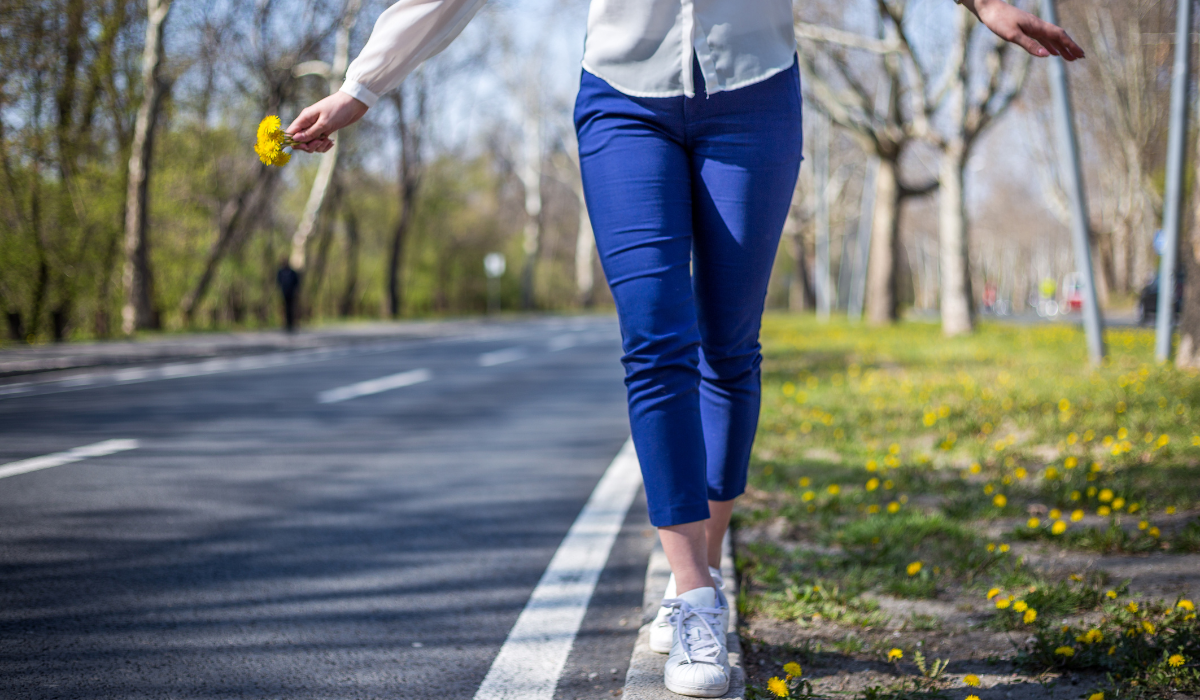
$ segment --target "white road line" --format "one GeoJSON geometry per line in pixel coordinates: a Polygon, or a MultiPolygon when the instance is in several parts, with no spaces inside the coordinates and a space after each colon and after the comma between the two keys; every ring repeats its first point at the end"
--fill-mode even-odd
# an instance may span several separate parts
{"type": "Polygon", "coordinates": [[[89,445],[74,448],[66,451],[9,463],[0,466],[0,478],[8,477],[35,471],[64,465],[90,458],[104,456],[135,449],[140,445],[136,439],[113,439],[89,445]]]}
{"type": "Polygon", "coordinates": [[[550,352],[555,352],[574,347],[580,343],[581,339],[577,334],[565,334],[551,338],[547,345],[550,352]]]}
{"type": "Polygon", "coordinates": [[[598,580],[629,508],[641,483],[639,464],[631,441],[628,441],[610,465],[555,554],[474,697],[478,700],[551,700],[598,580]]]}
{"type": "Polygon", "coordinates": [[[375,394],[428,381],[433,378],[433,373],[427,369],[418,369],[376,379],[366,381],[322,392],[317,395],[317,401],[324,404],[341,402],[363,396],[375,394]]]}
{"type": "Polygon", "coordinates": [[[514,347],[483,354],[479,356],[478,361],[479,365],[483,367],[489,367],[524,359],[529,354],[522,348],[518,347],[514,347]]]}

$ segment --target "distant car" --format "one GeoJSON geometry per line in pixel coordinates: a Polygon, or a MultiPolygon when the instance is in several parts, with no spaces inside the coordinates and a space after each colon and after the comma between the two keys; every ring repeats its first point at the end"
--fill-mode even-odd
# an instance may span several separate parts
{"type": "MultiPolygon", "coordinates": [[[[1148,325],[1156,319],[1159,290],[1159,279],[1157,273],[1152,280],[1143,287],[1140,293],[1137,310],[1137,318],[1139,325],[1148,325]]],[[[1175,277],[1174,309],[1173,316],[1177,320],[1182,309],[1182,304],[1184,284],[1184,274],[1180,271],[1175,277]]]]}

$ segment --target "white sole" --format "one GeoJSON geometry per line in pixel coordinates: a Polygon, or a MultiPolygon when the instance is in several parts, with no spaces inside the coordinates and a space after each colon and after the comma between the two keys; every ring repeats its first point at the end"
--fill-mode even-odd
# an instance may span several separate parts
{"type": "Polygon", "coordinates": [[[726,694],[729,688],[729,680],[721,688],[700,688],[676,685],[664,679],[664,683],[667,689],[677,694],[692,697],[720,697],[726,694]]]}

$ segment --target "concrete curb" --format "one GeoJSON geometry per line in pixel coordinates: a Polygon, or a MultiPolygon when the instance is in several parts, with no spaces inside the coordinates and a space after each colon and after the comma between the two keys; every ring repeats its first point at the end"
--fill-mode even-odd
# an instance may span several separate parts
{"type": "MultiPolygon", "coordinates": [[[[668,655],[655,653],[649,649],[649,624],[654,619],[664,594],[670,574],[670,568],[660,544],[656,545],[650,557],[644,590],[643,621],[630,662],[623,694],[623,700],[677,700],[684,697],[667,690],[663,684],[663,671],[668,655]]],[[[729,691],[721,698],[743,700],[745,683],[738,625],[737,604],[738,586],[733,562],[731,539],[727,532],[723,547],[721,568],[724,581],[724,591],[730,603],[730,630],[726,639],[732,673],[729,691]]]]}

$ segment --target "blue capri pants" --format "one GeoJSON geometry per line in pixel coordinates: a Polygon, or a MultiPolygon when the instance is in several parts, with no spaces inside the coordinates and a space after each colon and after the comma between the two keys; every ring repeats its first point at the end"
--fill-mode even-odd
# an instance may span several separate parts
{"type": "MultiPolygon", "coordinates": [[[[663,527],[708,519],[708,501],[727,501],[743,494],[760,408],[760,325],[768,282],[802,160],[801,97],[797,65],[790,69],[740,89],[695,97],[641,98],[625,95],[585,70],[574,113],[585,196],[601,262],[616,303],[622,335],[632,437],[641,465],[652,525],[663,527]]],[[[705,84],[697,66],[694,72],[698,89],[705,84]]]]}

